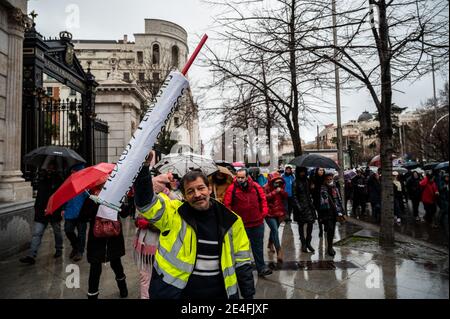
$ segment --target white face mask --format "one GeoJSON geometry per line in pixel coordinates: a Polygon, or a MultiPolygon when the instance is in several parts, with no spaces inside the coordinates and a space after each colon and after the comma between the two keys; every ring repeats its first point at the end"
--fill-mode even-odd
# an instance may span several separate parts
{"type": "Polygon", "coordinates": [[[332,181],[328,183],[329,186],[333,186],[334,182],[333,184],[333,181],[332,181]]]}

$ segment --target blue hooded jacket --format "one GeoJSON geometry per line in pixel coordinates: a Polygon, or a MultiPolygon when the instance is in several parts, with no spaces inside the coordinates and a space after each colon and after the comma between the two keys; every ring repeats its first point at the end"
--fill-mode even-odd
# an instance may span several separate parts
{"type": "Polygon", "coordinates": [[[293,186],[295,179],[295,178],[294,174],[288,175],[283,174],[282,177],[284,179],[285,183],[285,190],[288,194],[288,197],[292,197],[293,195],[293,186]]]}
{"type": "Polygon", "coordinates": [[[89,196],[87,192],[83,192],[70,200],[65,205],[63,209],[64,211],[64,219],[70,220],[77,219],[79,215],[81,209],[87,197],[89,196]]]}

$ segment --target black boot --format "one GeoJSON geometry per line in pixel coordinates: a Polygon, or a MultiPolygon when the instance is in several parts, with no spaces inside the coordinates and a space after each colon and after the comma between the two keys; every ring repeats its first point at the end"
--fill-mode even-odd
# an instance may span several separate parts
{"type": "Polygon", "coordinates": [[[128,295],[128,291],[126,282],[126,278],[124,275],[124,277],[120,279],[116,279],[117,283],[120,293],[120,297],[122,298],[126,298],[128,295]]]}
{"type": "Polygon", "coordinates": [[[308,252],[307,247],[307,245],[306,240],[302,239],[304,240],[301,240],[301,248],[302,252],[306,253],[308,252]]]}
{"type": "Polygon", "coordinates": [[[307,226],[306,244],[306,248],[312,253],[316,252],[315,251],[313,247],[311,245],[312,237],[312,233],[313,225],[310,223],[308,223],[307,226]]]}
{"type": "Polygon", "coordinates": [[[334,249],[333,250],[333,246],[334,232],[329,231],[328,233],[327,231],[327,254],[330,256],[335,256],[336,253],[334,249]]]}
{"type": "Polygon", "coordinates": [[[87,298],[90,299],[94,299],[94,300],[98,299],[99,291],[98,291],[94,293],[89,293],[88,291],[87,298]]]}
{"type": "Polygon", "coordinates": [[[301,248],[302,252],[308,253],[307,252],[306,242],[304,234],[304,224],[300,224],[299,222],[298,226],[299,232],[299,237],[301,244],[301,248]]]}
{"type": "Polygon", "coordinates": [[[315,251],[313,247],[311,245],[311,239],[309,236],[306,240],[306,247],[311,253],[315,253],[315,251]]]}

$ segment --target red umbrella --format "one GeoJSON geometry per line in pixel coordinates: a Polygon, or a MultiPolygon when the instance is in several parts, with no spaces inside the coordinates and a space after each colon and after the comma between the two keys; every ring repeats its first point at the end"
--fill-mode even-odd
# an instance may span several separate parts
{"type": "MultiPolygon", "coordinates": [[[[373,157],[369,163],[369,166],[374,166],[381,167],[381,160],[380,155],[375,155],[377,156],[373,157]]],[[[397,157],[396,155],[392,155],[392,158],[396,158],[397,157]]]]}
{"type": "Polygon", "coordinates": [[[72,174],[65,181],[55,192],[49,199],[46,210],[46,215],[51,214],[68,201],[84,191],[104,183],[115,166],[115,164],[105,163],[100,163],[96,165],[88,167],[72,174]]]}

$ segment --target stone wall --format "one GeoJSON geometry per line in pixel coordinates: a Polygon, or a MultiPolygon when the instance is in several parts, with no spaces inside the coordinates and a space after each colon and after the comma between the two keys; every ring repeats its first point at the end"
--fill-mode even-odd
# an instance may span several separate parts
{"type": "Polygon", "coordinates": [[[32,234],[34,215],[34,201],[23,201],[25,202],[5,203],[0,205],[0,261],[12,255],[29,248],[32,234]]]}
{"type": "Polygon", "coordinates": [[[24,28],[27,21],[27,0],[0,0],[0,260],[28,247],[31,237],[34,214],[33,209],[32,189],[29,183],[24,181],[20,170],[21,150],[22,92],[22,69],[24,28]]]}

